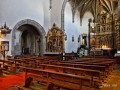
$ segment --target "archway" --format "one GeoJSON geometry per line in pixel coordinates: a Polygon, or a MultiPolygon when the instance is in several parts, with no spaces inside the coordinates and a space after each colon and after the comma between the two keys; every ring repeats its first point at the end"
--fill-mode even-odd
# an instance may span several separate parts
{"type": "Polygon", "coordinates": [[[45,35],[46,35],[45,31],[41,25],[35,21],[34,20],[26,19],[24,20],[23,20],[17,23],[13,29],[12,34],[12,55],[19,55],[23,54],[38,55],[43,55],[45,51],[45,45],[46,47],[45,39],[45,35]]]}
{"type": "Polygon", "coordinates": [[[21,50],[22,48],[21,54],[24,55],[28,55],[26,54],[33,55],[39,55],[40,53],[40,49],[41,45],[40,47],[41,39],[41,34],[40,36],[36,28],[30,25],[26,25],[28,24],[24,25],[23,25],[19,27],[19,29],[22,33],[21,38],[21,50]]]}

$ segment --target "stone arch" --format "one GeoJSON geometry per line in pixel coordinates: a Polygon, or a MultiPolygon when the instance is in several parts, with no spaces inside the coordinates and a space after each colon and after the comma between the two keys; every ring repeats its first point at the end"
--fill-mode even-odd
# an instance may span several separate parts
{"type": "Polygon", "coordinates": [[[18,39],[16,37],[16,33],[18,30],[20,26],[27,24],[32,26],[35,27],[41,37],[41,45],[40,43],[41,47],[40,54],[43,55],[45,51],[45,45],[46,47],[45,38],[46,33],[43,27],[37,22],[33,20],[29,19],[25,19],[20,21],[14,26],[14,27],[12,31],[12,47],[11,45],[12,50],[11,51],[12,55],[16,55],[16,53],[17,51],[17,55],[21,55],[21,48],[20,44],[21,46],[21,41],[20,36],[23,34],[21,33],[20,32],[19,37],[18,41],[19,45],[17,47],[18,48],[20,49],[16,51],[16,49],[15,51],[16,45],[16,41],[15,43],[16,40],[14,39],[18,39]]]}

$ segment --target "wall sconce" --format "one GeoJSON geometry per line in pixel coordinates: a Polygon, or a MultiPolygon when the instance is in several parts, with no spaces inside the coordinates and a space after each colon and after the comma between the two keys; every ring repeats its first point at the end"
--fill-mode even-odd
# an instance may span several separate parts
{"type": "Polygon", "coordinates": [[[8,28],[5,22],[4,26],[0,27],[0,37],[5,37],[7,33],[8,35],[11,31],[11,29],[9,29],[9,26],[8,28]]]}
{"type": "Polygon", "coordinates": [[[74,36],[72,34],[72,42],[74,42],[74,36]]]}

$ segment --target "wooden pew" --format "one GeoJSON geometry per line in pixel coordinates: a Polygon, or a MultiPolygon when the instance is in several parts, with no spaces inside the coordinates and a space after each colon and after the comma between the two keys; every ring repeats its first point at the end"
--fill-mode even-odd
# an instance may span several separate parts
{"type": "Polygon", "coordinates": [[[6,64],[10,65],[14,62],[6,60],[1,60],[0,58],[0,62],[1,62],[4,68],[5,64],[6,64]]]}
{"type": "Polygon", "coordinates": [[[2,69],[3,67],[5,71],[10,71],[11,73],[15,72],[15,68],[14,63],[13,61],[5,60],[0,60],[1,63],[2,61],[2,69]]]}
{"type": "Polygon", "coordinates": [[[74,62],[74,60],[66,62],[63,63],[67,63],[80,64],[84,64],[93,65],[97,65],[106,66],[106,68],[108,68],[112,70],[113,70],[114,67],[116,63],[116,60],[112,59],[102,59],[98,58],[101,60],[94,60],[96,59],[91,60],[87,59],[88,60],[75,60],[74,62]]]}
{"type": "Polygon", "coordinates": [[[93,62],[85,63],[87,62],[78,63],[80,62],[74,62],[76,63],[72,62],[75,64],[81,64],[94,65],[105,66],[107,71],[110,73],[114,68],[114,67],[116,63],[117,62],[113,61],[109,60],[111,61],[105,61],[93,62]]]}
{"type": "Polygon", "coordinates": [[[4,68],[0,68],[0,76],[4,75],[3,74],[3,70],[6,70],[4,68]]]}
{"type": "Polygon", "coordinates": [[[17,59],[12,59],[9,61],[14,61],[15,63],[20,62],[21,63],[28,64],[26,66],[30,63],[39,63],[37,62],[42,63],[48,63],[53,61],[57,61],[56,60],[55,58],[57,57],[49,57],[51,58],[47,57],[31,57],[27,58],[23,58],[19,59],[21,58],[17,59]]]}
{"type": "MultiPolygon", "coordinates": [[[[31,62],[32,61],[31,65],[33,65],[37,67],[38,64],[35,63],[41,62],[40,63],[46,61],[46,60],[43,61],[43,60],[40,59],[40,60],[32,59],[32,58],[27,58],[27,59],[16,59],[15,62],[20,62],[22,64],[22,63],[27,65],[21,65],[21,66],[27,66],[27,67],[31,67],[31,66],[29,66],[29,62],[31,62]],[[38,62],[35,62],[38,61],[38,62]],[[33,63],[34,62],[34,63],[33,63]],[[35,65],[34,65],[35,64],[35,65]]],[[[95,69],[97,69],[98,70],[99,69],[100,72],[102,70],[105,71],[105,67],[100,68],[100,66],[97,66],[97,65],[92,65],[92,66],[89,65],[84,66],[82,65],[83,66],[82,68],[87,66],[87,68],[84,69],[89,69],[90,68],[93,69],[95,67],[95,69]],[[93,67],[93,68],[90,67],[93,67]],[[96,68],[96,67],[98,67],[96,68]],[[93,66],[94,66],[94,67],[93,66]],[[96,67],[95,67],[96,66],[96,67]]],[[[39,65],[40,65],[40,64],[39,65]]],[[[65,65],[64,65],[65,66],[65,65]]],[[[33,66],[32,66],[33,67],[33,66]]],[[[39,67],[40,67],[40,66],[39,67]]],[[[80,67],[79,67],[80,68],[80,67]]],[[[104,76],[105,76],[105,75],[104,76]]]]}
{"type": "Polygon", "coordinates": [[[93,69],[97,70],[96,69],[101,71],[102,70],[104,72],[106,73],[104,75],[107,77],[114,68],[114,67],[116,63],[116,61],[112,59],[106,59],[104,62],[104,58],[103,60],[95,60],[91,61],[85,60],[85,63],[83,60],[82,62],[80,61],[79,60],[74,62],[74,60],[71,61],[73,62],[68,62],[70,61],[63,63],[53,63],[55,64],[59,65],[57,64],[61,65],[66,66],[71,66],[74,67],[72,66],[79,68],[77,67],[85,68],[89,69],[88,68],[95,70],[93,69]],[[103,69],[100,70],[101,67],[103,69]],[[72,63],[72,64],[71,65],[71,63],[72,63]]]}
{"type": "Polygon", "coordinates": [[[76,90],[92,90],[96,88],[96,83],[99,81],[95,79],[92,80],[91,77],[87,76],[86,78],[86,76],[82,76],[71,74],[63,73],[59,72],[55,72],[46,70],[36,69],[33,68],[21,67],[25,69],[26,73],[26,80],[28,77],[32,77],[35,81],[36,80],[43,82],[46,82],[48,87],[49,85],[49,83],[53,83],[54,85],[59,86],[65,88],[76,90]]]}
{"type": "Polygon", "coordinates": [[[105,66],[95,65],[83,64],[79,64],[65,63],[61,63],[57,62],[59,63],[50,63],[54,65],[65,66],[78,68],[82,68],[89,69],[96,70],[104,72],[106,69],[106,67],[105,66]]]}
{"type": "Polygon", "coordinates": [[[94,78],[99,79],[99,82],[101,80],[102,82],[103,78],[103,73],[99,71],[95,70],[86,69],[80,68],[68,67],[64,66],[60,66],[47,64],[41,64],[40,67],[44,70],[49,70],[57,72],[67,73],[72,74],[83,76],[90,76],[92,80],[94,78]]]}
{"type": "Polygon", "coordinates": [[[82,68],[86,69],[97,70],[101,72],[103,72],[103,76],[106,77],[107,77],[107,71],[106,66],[94,65],[81,64],[77,64],[67,63],[50,63],[53,65],[64,66],[78,68],[82,68]]]}
{"type": "Polygon", "coordinates": [[[91,63],[100,62],[111,61],[115,61],[115,59],[106,59],[94,58],[86,58],[88,59],[82,58],[84,59],[75,60],[63,61],[60,62],[67,63],[91,63]]]}

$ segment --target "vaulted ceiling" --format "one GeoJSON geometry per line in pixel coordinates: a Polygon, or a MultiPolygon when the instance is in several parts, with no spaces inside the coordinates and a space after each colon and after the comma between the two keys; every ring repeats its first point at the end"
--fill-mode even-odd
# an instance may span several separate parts
{"type": "Polygon", "coordinates": [[[102,10],[106,11],[107,13],[111,15],[112,13],[113,15],[113,13],[118,6],[118,0],[70,0],[71,7],[72,7],[73,21],[74,23],[74,17],[77,10],[78,10],[78,11],[80,14],[80,21],[82,22],[83,17],[86,12],[91,12],[95,20],[96,20],[96,18],[99,12],[102,10]]]}

